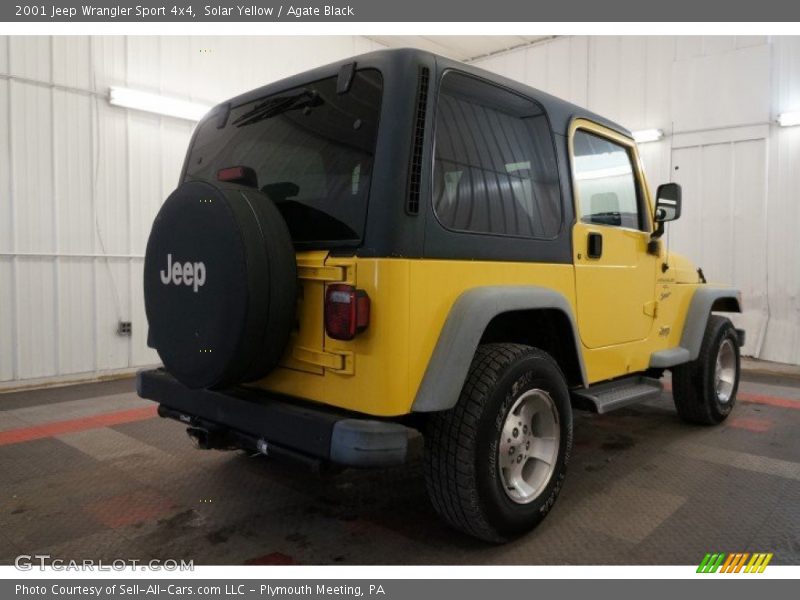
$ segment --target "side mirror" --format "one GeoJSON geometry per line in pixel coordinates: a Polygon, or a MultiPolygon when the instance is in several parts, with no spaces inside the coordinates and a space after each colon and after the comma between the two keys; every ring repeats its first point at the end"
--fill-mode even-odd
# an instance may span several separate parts
{"type": "Polygon", "coordinates": [[[661,184],[657,189],[655,212],[655,221],[660,223],[677,220],[681,214],[682,191],[680,185],[675,183],[661,184]]]}
{"type": "Polygon", "coordinates": [[[667,183],[661,185],[657,188],[654,220],[657,225],[656,229],[653,233],[653,237],[657,238],[663,235],[665,222],[677,220],[681,214],[682,193],[681,186],[676,183],[667,183]]]}

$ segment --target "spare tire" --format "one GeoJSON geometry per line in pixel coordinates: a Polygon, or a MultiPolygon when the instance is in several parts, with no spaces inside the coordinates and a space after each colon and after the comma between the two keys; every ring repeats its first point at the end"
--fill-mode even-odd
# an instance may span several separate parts
{"type": "Polygon", "coordinates": [[[233,185],[222,187],[199,181],[183,183],[169,196],[156,216],[147,244],[144,266],[145,309],[149,324],[148,345],[156,349],[166,369],[183,384],[192,388],[222,387],[256,380],[268,374],[278,363],[286,347],[295,319],[297,284],[295,253],[286,223],[272,201],[263,193],[253,189],[233,185]]]}

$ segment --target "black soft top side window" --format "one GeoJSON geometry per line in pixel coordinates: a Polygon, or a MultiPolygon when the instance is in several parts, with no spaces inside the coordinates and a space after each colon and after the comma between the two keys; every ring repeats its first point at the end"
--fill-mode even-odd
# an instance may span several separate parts
{"type": "Polygon", "coordinates": [[[440,86],[436,120],[433,206],[437,217],[445,228],[461,231],[536,238],[551,238],[557,236],[561,223],[561,197],[553,138],[545,112],[539,103],[473,77],[451,71],[445,74],[440,86]]]}

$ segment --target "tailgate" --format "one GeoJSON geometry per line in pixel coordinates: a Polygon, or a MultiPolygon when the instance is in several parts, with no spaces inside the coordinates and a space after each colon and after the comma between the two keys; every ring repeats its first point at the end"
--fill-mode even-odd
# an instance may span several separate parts
{"type": "Polygon", "coordinates": [[[326,369],[342,372],[352,366],[346,354],[326,351],[325,345],[326,339],[324,328],[324,307],[325,287],[327,283],[344,282],[354,283],[355,279],[355,264],[352,259],[330,258],[328,251],[297,252],[298,293],[297,320],[285,355],[281,363],[283,367],[323,376],[326,369]]]}

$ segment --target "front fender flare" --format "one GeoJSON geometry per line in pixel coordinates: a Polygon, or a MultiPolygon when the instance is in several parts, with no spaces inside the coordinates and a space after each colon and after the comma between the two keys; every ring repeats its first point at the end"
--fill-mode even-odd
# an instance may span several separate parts
{"type": "Polygon", "coordinates": [[[690,361],[698,358],[709,315],[715,310],[714,305],[720,301],[728,301],[732,304],[724,309],[729,312],[741,312],[741,294],[737,289],[709,287],[704,286],[697,289],[692,298],[684,326],[681,339],[681,347],[686,348],[690,354],[690,361]]]}
{"type": "Polygon", "coordinates": [[[451,308],[429,362],[412,406],[413,412],[432,412],[450,409],[455,405],[466,380],[471,363],[482,336],[492,319],[503,313],[525,310],[554,309],[563,312],[571,325],[576,352],[584,385],[587,380],[580,347],[577,327],[571,306],[563,295],[551,289],[537,286],[487,286],[467,290],[458,297],[451,308]]]}
{"type": "Polygon", "coordinates": [[[704,286],[696,288],[690,303],[682,332],[680,347],[655,352],[651,355],[650,368],[668,368],[698,359],[708,319],[712,311],[741,312],[741,296],[740,291],[730,288],[704,286]]]}

